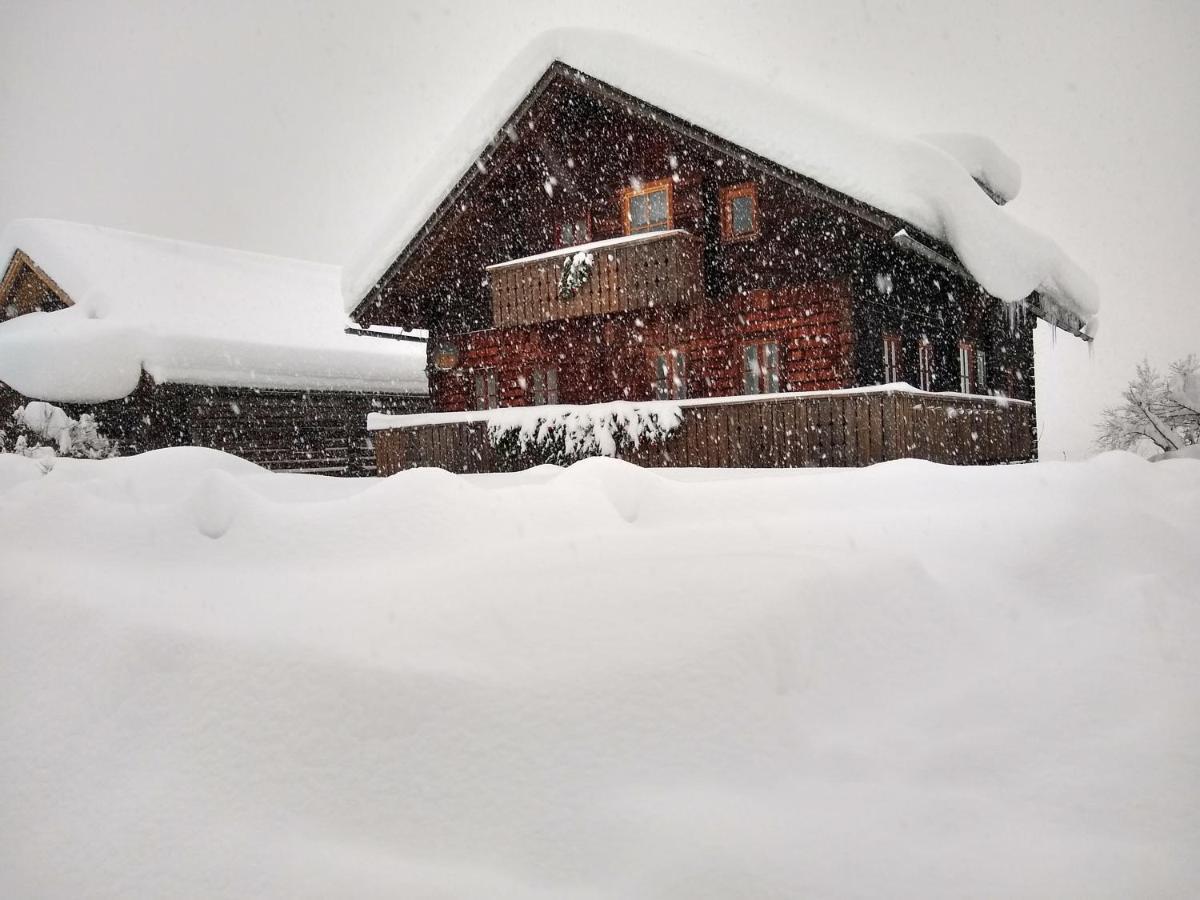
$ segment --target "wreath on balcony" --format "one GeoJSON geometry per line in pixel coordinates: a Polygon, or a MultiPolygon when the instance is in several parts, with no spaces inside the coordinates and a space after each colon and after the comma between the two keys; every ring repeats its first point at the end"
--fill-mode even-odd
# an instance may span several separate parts
{"type": "Polygon", "coordinates": [[[580,251],[567,258],[563,265],[558,288],[559,297],[565,300],[573,298],[588,281],[594,271],[594,260],[591,253],[580,251]]]}

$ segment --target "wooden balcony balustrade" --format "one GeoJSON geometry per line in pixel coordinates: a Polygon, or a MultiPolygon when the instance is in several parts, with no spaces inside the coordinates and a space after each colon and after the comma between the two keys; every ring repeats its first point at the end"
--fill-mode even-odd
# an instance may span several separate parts
{"type": "Polygon", "coordinates": [[[486,267],[491,291],[494,326],[503,328],[568,318],[604,314],[656,306],[691,305],[703,300],[702,240],[681,229],[625,237],[558,250],[486,267]],[[559,291],[564,267],[580,251],[592,256],[592,272],[573,294],[564,297],[559,291]]]}

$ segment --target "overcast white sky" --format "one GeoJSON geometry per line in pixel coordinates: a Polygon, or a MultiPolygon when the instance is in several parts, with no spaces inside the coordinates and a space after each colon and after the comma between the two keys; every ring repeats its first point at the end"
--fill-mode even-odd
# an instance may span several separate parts
{"type": "Polygon", "coordinates": [[[1143,354],[1160,363],[1200,349],[1200,309],[1192,283],[1200,215],[1200,3],[1027,2],[863,3],[565,2],[455,3],[4,2],[0,11],[0,222],[23,216],[55,217],[334,263],[350,263],[460,117],[522,45],[543,28],[565,25],[601,27],[651,35],[862,118],[905,132],[968,130],[990,135],[1023,165],[1024,184],[1013,213],[1054,237],[1097,280],[1103,293],[1103,326],[1093,355],[1076,339],[1039,334],[1038,387],[1044,459],[1088,453],[1099,409],[1114,400],[1143,354]]]}

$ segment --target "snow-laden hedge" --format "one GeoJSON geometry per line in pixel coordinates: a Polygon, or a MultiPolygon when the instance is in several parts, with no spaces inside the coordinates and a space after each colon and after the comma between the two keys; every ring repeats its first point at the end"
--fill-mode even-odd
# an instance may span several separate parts
{"type": "Polygon", "coordinates": [[[94,416],[85,413],[77,420],[68,415],[62,408],[43,401],[31,401],[13,411],[9,426],[0,430],[0,451],[46,460],[61,456],[86,459],[102,459],[118,455],[115,443],[100,433],[94,416]]]}
{"type": "Polygon", "coordinates": [[[681,416],[679,405],[657,402],[652,406],[639,406],[625,401],[605,404],[519,408],[494,411],[488,418],[488,434],[502,469],[508,461],[516,468],[526,468],[530,459],[539,464],[569,465],[584,458],[600,456],[617,457],[646,443],[662,442],[679,427],[681,416]]]}

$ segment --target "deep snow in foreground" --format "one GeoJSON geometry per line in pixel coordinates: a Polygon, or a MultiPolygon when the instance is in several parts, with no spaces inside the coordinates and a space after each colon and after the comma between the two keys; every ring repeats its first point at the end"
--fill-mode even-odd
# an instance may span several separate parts
{"type": "Polygon", "coordinates": [[[496,898],[1185,897],[1200,891],[1200,462],[1106,455],[1089,462],[967,470],[905,460],[856,471],[654,473],[602,458],[560,470],[468,479],[424,469],[373,482],[271,474],[216,452],[183,449],[103,462],[62,460],[44,477],[32,460],[0,456],[0,514],[5,525],[0,594],[0,895],[15,897],[496,898]]]}

